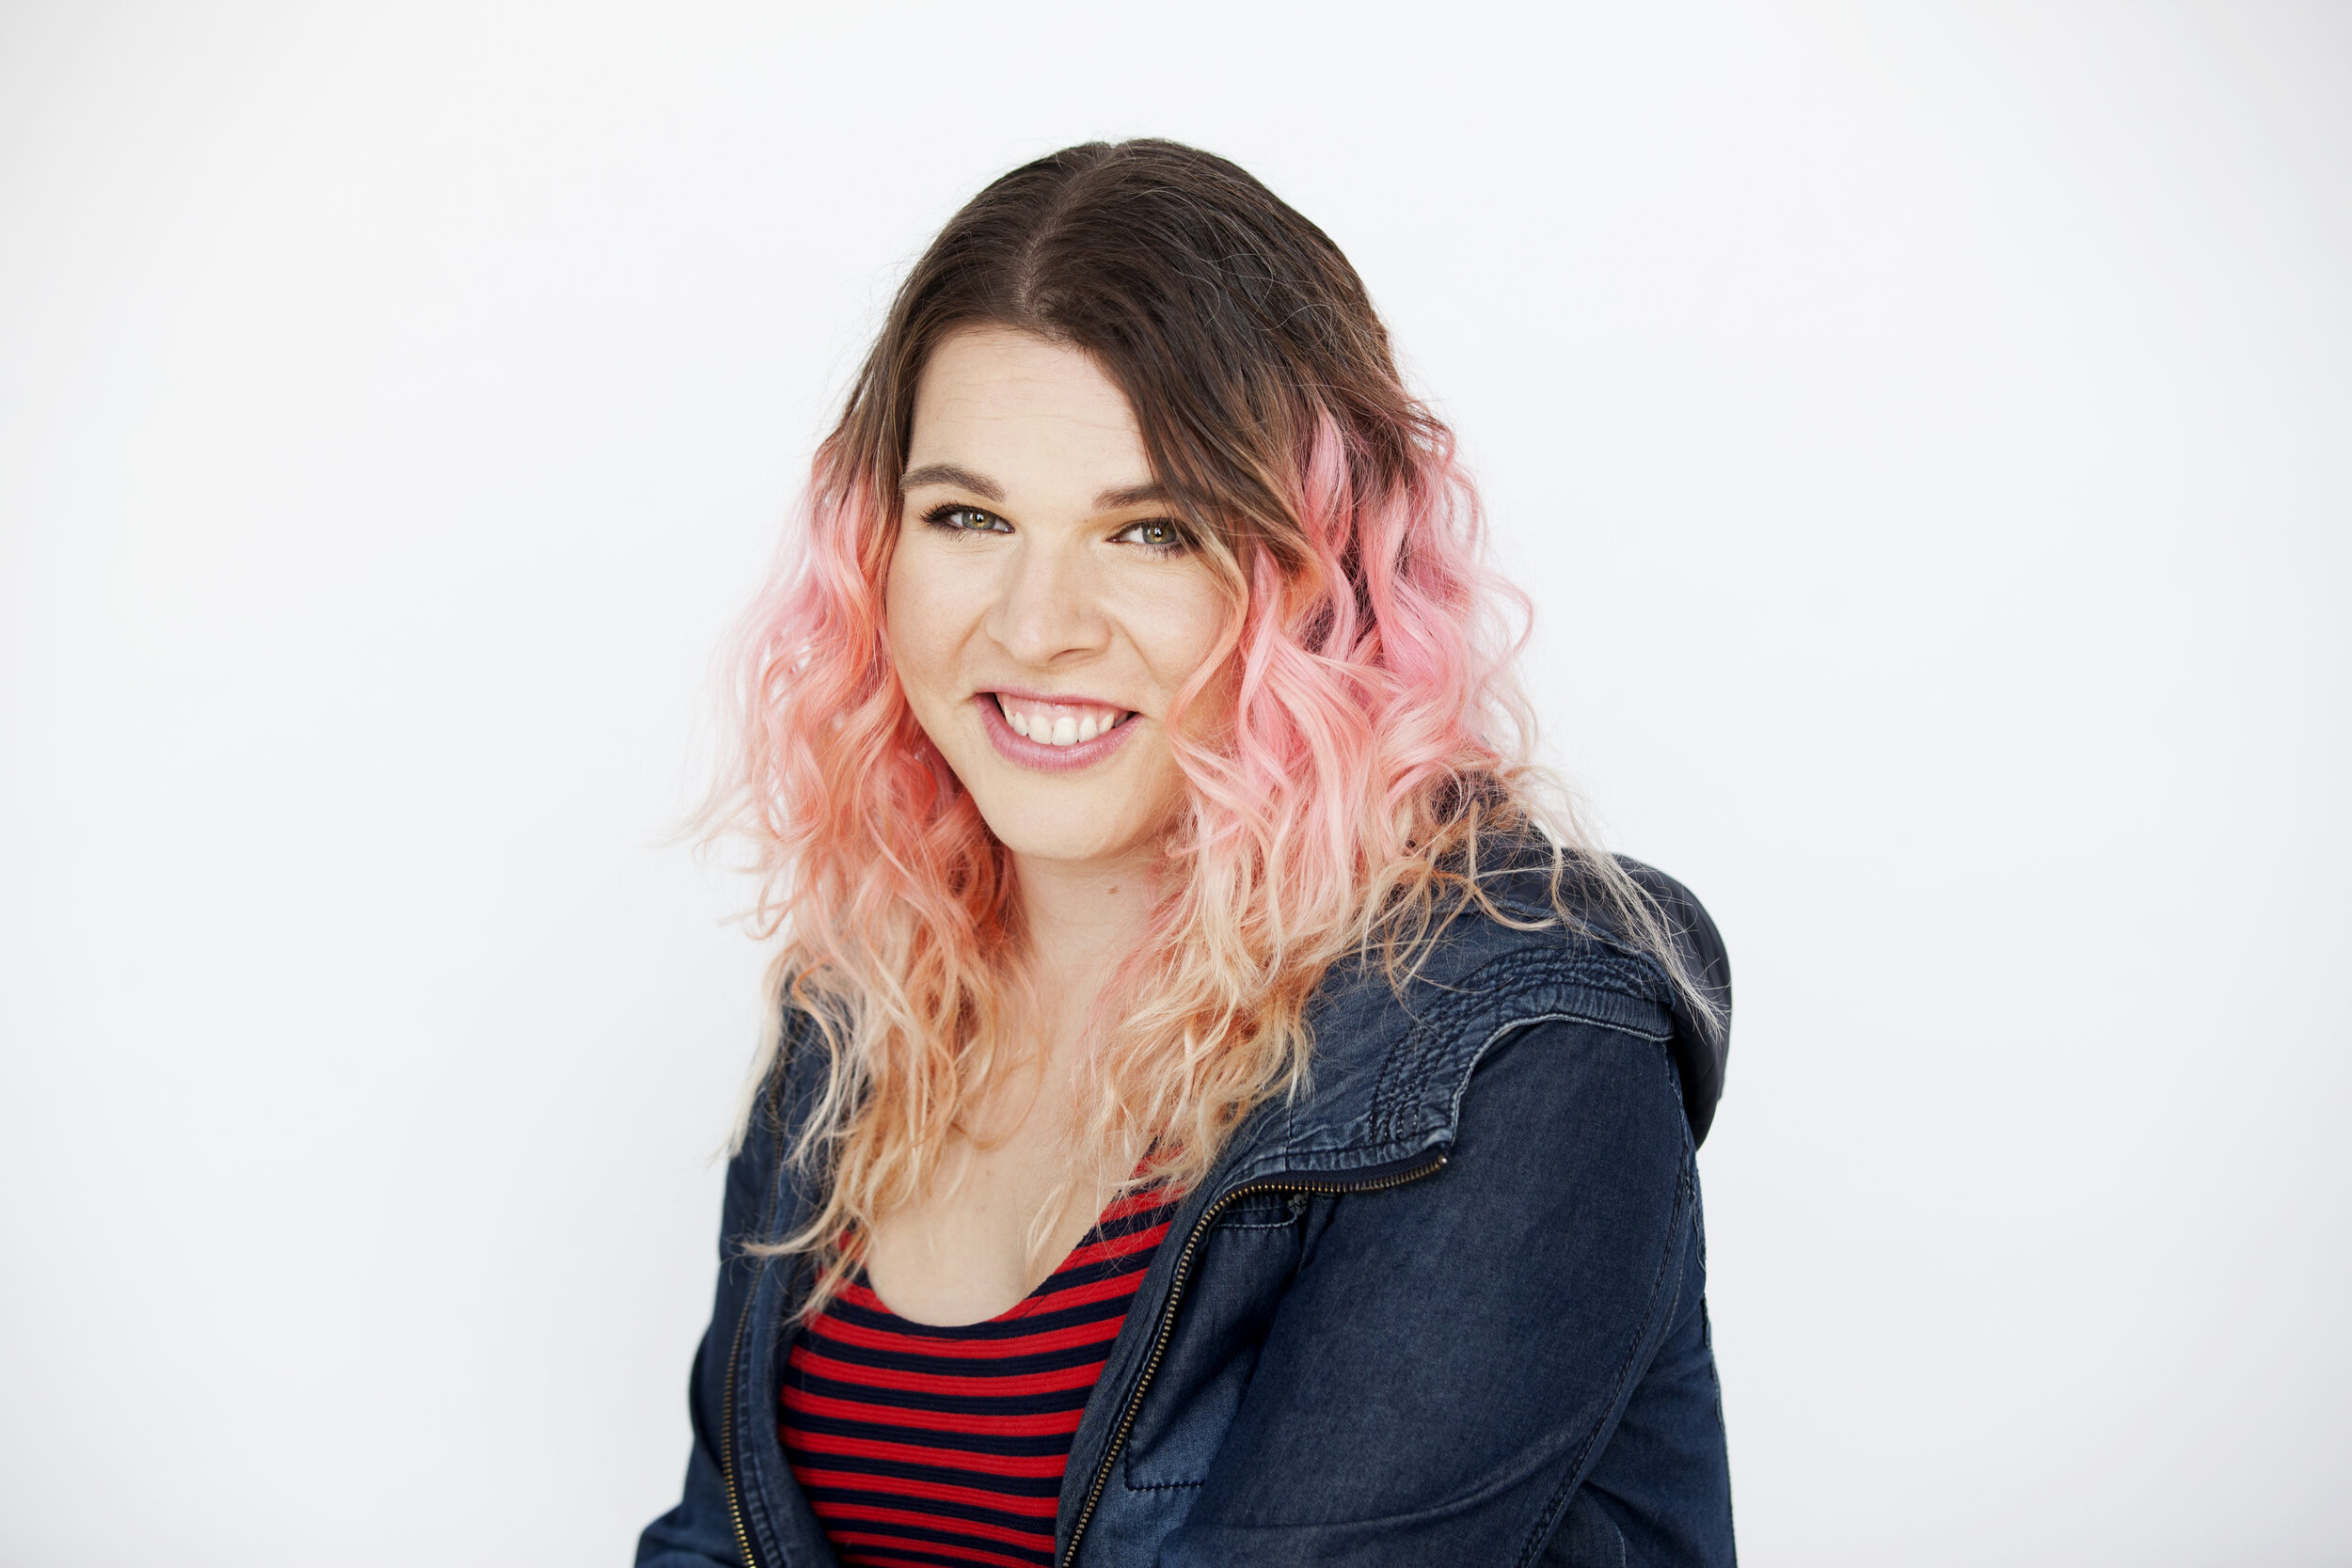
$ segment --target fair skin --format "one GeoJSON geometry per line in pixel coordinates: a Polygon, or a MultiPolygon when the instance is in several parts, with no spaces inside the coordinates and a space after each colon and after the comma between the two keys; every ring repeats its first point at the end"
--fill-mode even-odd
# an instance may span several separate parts
{"type": "MultiPolygon", "coordinates": [[[[870,1286],[896,1313],[921,1323],[969,1323],[1000,1315],[1028,1295],[1085,1235],[1099,1210],[1101,1185],[1068,1196],[1040,1247],[1033,1246],[1035,1218],[1067,1174],[1072,1086],[1101,984],[1145,937],[1158,843],[1184,797],[1166,726],[1178,691],[1214,654],[1230,609],[1209,567],[1187,545],[1152,477],[1132,408],[1119,388],[1082,352],[1009,329],[969,328],[951,335],[935,349],[917,388],[898,533],[885,585],[886,645],[913,712],[1011,855],[1027,936],[1026,993],[1012,1021],[1024,1059],[979,1089],[952,1137],[933,1189],[875,1220],[864,1259],[870,1286]]],[[[1113,1151],[1112,1167],[1139,1151],[1113,1151]]]]}

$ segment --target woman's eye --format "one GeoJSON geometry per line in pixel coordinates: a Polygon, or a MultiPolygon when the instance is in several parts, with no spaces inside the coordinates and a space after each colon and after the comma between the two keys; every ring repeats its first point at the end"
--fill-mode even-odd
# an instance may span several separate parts
{"type": "Polygon", "coordinates": [[[1184,535],[1173,522],[1163,519],[1139,522],[1130,525],[1114,536],[1114,540],[1136,543],[1159,550],[1171,550],[1182,546],[1184,542],[1184,535]]]}
{"type": "Polygon", "coordinates": [[[965,506],[946,506],[938,508],[926,515],[926,521],[955,531],[974,532],[990,531],[1010,531],[1003,520],[980,509],[965,506]]]}

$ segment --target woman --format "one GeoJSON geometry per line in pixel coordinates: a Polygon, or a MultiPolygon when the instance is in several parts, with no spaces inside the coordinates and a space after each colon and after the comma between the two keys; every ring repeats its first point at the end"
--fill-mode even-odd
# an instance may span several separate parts
{"type": "Polygon", "coordinates": [[[1711,925],[1676,883],[1546,829],[1495,614],[1508,594],[1477,567],[1477,506],[1442,426],[1406,392],[1360,281],[1327,237],[1232,164],[1172,143],[1074,147],[999,179],[953,219],[909,277],[816,467],[806,520],[745,638],[741,756],[714,816],[756,846],[779,1006],[727,1182],[717,1305],[691,1385],[695,1440],[682,1502],[644,1534],[640,1565],[1728,1563],[1732,1534],[1692,1155],[1721,1084],[1726,975],[1711,925]]]}

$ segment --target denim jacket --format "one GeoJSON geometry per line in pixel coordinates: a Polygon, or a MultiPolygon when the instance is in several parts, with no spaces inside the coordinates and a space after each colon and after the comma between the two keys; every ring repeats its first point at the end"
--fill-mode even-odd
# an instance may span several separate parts
{"type": "MultiPolygon", "coordinates": [[[[1733,1544],[1723,1419],[1704,1298],[1704,1247],[1694,1155],[1719,1094],[1726,1041],[1677,1002],[1657,964],[1607,933],[1515,929],[1471,910],[1454,920],[1400,996],[1373,963],[1336,970],[1313,998],[1311,1085],[1256,1110],[1179,1211],[1130,1308],[1075,1433],[1057,1505],[1058,1568],[1446,1568],[1450,1565],[1731,1564],[1733,1544]]],[[[780,1158],[816,1085],[814,1052],[786,1055],[727,1178],[716,1305],[689,1390],[694,1437],[682,1501],[643,1533],[638,1568],[832,1568],[835,1557],[792,1476],[777,1435],[779,1381],[804,1275],[796,1262],[745,1258],[738,1243],[790,1232],[813,1211],[809,1179],[780,1158]]],[[[1710,920],[1678,883],[1629,861],[1681,929],[1692,969],[1728,1006],[1728,969],[1710,920]]],[[[1511,876],[1486,884],[1500,906],[1534,918],[1549,911],[1540,878],[1511,876]]]]}

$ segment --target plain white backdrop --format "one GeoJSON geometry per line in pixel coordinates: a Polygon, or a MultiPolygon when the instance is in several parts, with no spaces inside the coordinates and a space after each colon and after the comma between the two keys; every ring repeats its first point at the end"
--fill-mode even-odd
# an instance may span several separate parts
{"type": "Polygon", "coordinates": [[[618,1564],[682,1473],[686,1368],[707,1307],[724,1123],[755,1031],[757,952],[723,920],[744,891],[665,840],[701,777],[706,673],[894,283],[934,228],[990,176],[1071,140],[1165,134],[1237,158],[1346,248],[1486,484],[1500,558],[1538,604],[1530,664],[1550,757],[1582,786],[1613,841],[1685,879],[1718,914],[1740,980],[1729,1091],[1702,1161],[1741,1548],[1752,1565],[2352,1562],[2346,803],[2352,800],[2352,16],[2338,5],[1964,3],[1518,7],[0,4],[0,1565],[618,1564]]]}

